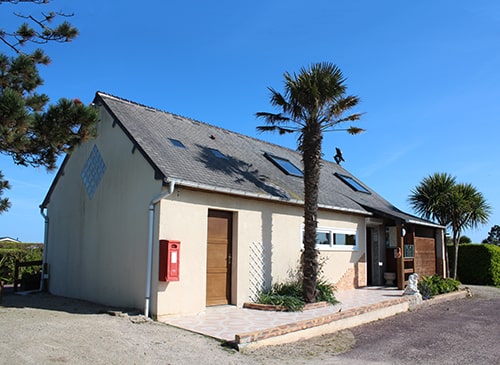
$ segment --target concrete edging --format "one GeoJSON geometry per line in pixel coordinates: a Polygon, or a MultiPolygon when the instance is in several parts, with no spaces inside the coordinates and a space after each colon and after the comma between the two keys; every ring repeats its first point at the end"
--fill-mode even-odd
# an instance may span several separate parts
{"type": "Polygon", "coordinates": [[[444,294],[436,296],[431,299],[420,302],[413,296],[403,296],[397,299],[393,299],[374,304],[342,311],[332,314],[311,319],[253,332],[237,334],[235,336],[235,345],[240,349],[287,343],[310,338],[354,327],[374,321],[385,318],[407,311],[411,311],[416,309],[457,299],[465,298],[471,295],[470,290],[465,290],[444,294]]]}
{"type": "MultiPolygon", "coordinates": [[[[268,311],[284,312],[289,311],[288,307],[277,305],[246,302],[243,304],[243,308],[255,310],[268,311]]],[[[326,307],[332,304],[325,301],[321,301],[323,302],[311,303],[305,304],[303,311],[326,307]]]]}
{"type": "Polygon", "coordinates": [[[413,306],[410,303],[410,310],[412,310],[428,306],[458,299],[461,299],[472,296],[472,293],[469,288],[465,288],[458,291],[439,295],[427,300],[425,300],[418,304],[413,306]]]}

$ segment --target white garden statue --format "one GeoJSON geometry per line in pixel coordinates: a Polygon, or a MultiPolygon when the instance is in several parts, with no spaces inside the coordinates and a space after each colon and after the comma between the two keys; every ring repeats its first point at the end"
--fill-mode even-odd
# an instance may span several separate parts
{"type": "Polygon", "coordinates": [[[409,275],[408,283],[407,287],[404,290],[403,295],[413,295],[420,294],[418,288],[418,274],[416,273],[409,275]]]}

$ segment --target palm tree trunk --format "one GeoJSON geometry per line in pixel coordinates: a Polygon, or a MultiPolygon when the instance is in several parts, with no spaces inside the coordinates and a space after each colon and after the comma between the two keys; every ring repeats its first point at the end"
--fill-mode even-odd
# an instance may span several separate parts
{"type": "Polygon", "coordinates": [[[319,183],[321,163],[321,143],[322,137],[320,128],[310,128],[308,131],[303,133],[303,145],[304,181],[304,235],[303,276],[302,288],[304,299],[307,303],[314,303],[316,300],[316,290],[318,266],[316,243],[318,201],[319,183]]]}
{"type": "Polygon", "coordinates": [[[454,260],[453,275],[453,279],[457,280],[458,264],[459,242],[460,240],[460,233],[455,232],[453,233],[454,253],[454,260]]]}
{"type": "Polygon", "coordinates": [[[449,278],[450,276],[450,272],[449,257],[447,245],[446,240],[446,238],[445,237],[445,242],[442,244],[444,245],[445,259],[446,264],[445,265],[445,277],[449,278]]]}

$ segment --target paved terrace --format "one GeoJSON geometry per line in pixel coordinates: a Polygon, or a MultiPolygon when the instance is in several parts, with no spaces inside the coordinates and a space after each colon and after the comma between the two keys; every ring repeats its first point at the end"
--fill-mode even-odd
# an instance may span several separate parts
{"type": "Polygon", "coordinates": [[[381,287],[366,287],[366,288],[337,292],[335,297],[341,302],[333,306],[329,305],[297,312],[281,312],[257,310],[232,306],[225,306],[207,307],[206,310],[196,315],[170,317],[166,317],[160,320],[170,325],[218,339],[224,342],[233,343],[236,347],[255,346],[288,342],[328,333],[355,326],[399,313],[409,309],[409,297],[402,295],[403,291],[395,288],[381,287]]]}

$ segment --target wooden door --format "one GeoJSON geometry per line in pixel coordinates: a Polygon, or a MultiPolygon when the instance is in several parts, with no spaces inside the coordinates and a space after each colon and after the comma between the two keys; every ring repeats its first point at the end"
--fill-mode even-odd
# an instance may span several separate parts
{"type": "Polygon", "coordinates": [[[415,237],[415,250],[414,254],[415,258],[415,270],[419,275],[420,277],[425,276],[430,276],[436,274],[436,248],[435,239],[429,238],[415,237]]]}
{"type": "Polygon", "coordinates": [[[207,252],[207,276],[206,299],[206,305],[208,306],[229,304],[231,296],[231,271],[232,249],[232,213],[221,211],[209,210],[208,217],[207,252]]]}

